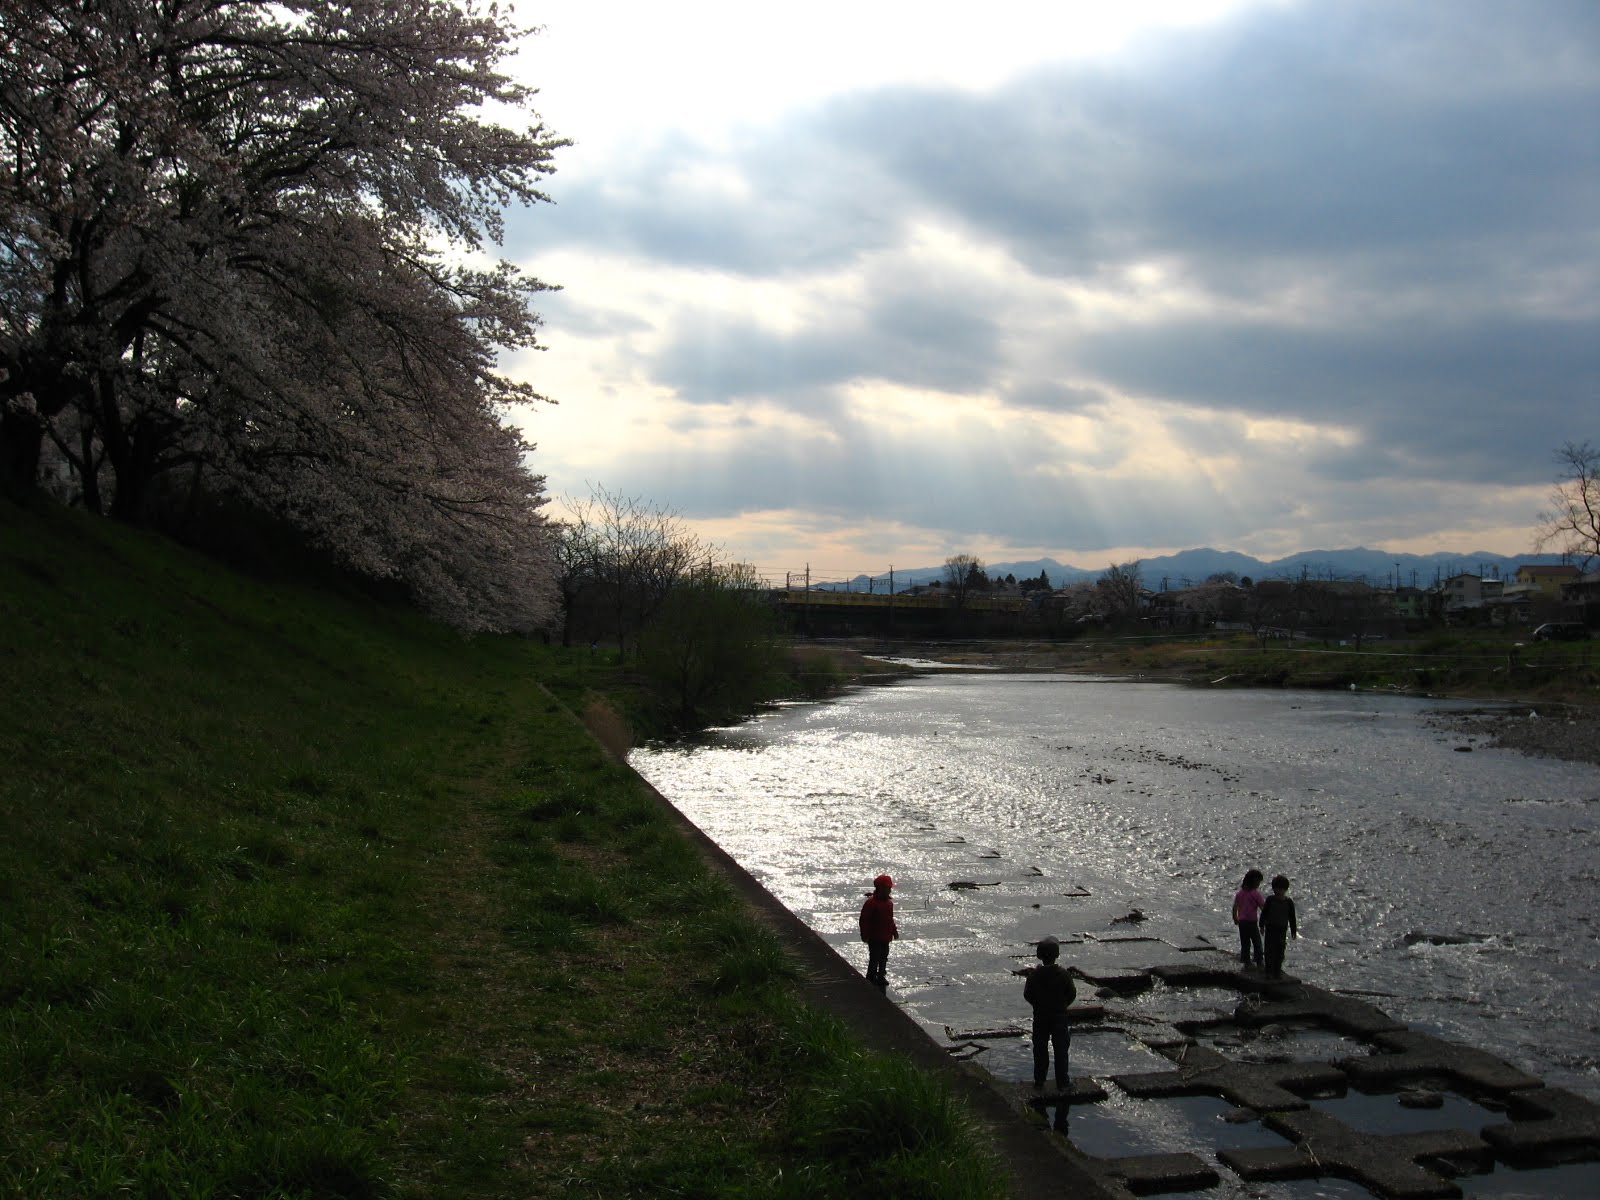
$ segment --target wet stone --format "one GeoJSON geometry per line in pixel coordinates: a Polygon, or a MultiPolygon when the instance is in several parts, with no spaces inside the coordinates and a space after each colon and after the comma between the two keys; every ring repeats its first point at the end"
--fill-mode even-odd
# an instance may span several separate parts
{"type": "Polygon", "coordinates": [[[1080,1025],[1100,1025],[1107,1024],[1107,1010],[1103,1005],[1074,1005],[1068,1008],[1065,1015],[1068,1023],[1075,1026],[1080,1025]]]}
{"type": "Polygon", "coordinates": [[[1381,1051],[1369,1056],[1344,1059],[1337,1064],[1360,1086],[1372,1089],[1394,1088],[1407,1081],[1419,1079],[1448,1079],[1472,1091],[1500,1093],[1540,1086],[1539,1079],[1484,1051],[1443,1040],[1421,1032],[1401,1029],[1377,1034],[1372,1040],[1381,1051]]]}
{"type": "Polygon", "coordinates": [[[1401,1107],[1418,1110],[1427,1110],[1443,1108],[1443,1097],[1439,1092],[1425,1089],[1412,1089],[1400,1092],[1396,1098],[1401,1107]]]}
{"type": "Polygon", "coordinates": [[[967,1042],[985,1040],[1013,1039],[1023,1037],[1026,1032],[1020,1027],[1012,1026],[978,1029],[956,1029],[946,1024],[945,1029],[947,1037],[953,1042],[967,1042]]]}
{"type": "Polygon", "coordinates": [[[1153,935],[1129,932],[1102,932],[1086,934],[1086,939],[1100,944],[1153,943],[1157,943],[1163,940],[1153,935]]]}
{"type": "Polygon", "coordinates": [[[1235,1061],[1207,1047],[1192,1045],[1163,1051],[1180,1064],[1174,1071],[1112,1076],[1118,1087],[1138,1099],[1191,1095],[1218,1095],[1237,1105],[1262,1112],[1308,1108],[1308,1103],[1299,1093],[1321,1093],[1332,1089],[1342,1094],[1347,1083],[1344,1074],[1329,1064],[1299,1063],[1251,1063],[1235,1061]]]}
{"type": "Polygon", "coordinates": [[[1037,1088],[1030,1083],[1017,1085],[1022,1102],[1036,1109],[1064,1104],[1069,1105],[1096,1103],[1107,1100],[1107,1091],[1090,1076],[1069,1076],[1065,1089],[1058,1088],[1052,1080],[1037,1088]]]}
{"type": "Polygon", "coordinates": [[[1201,960],[1155,966],[1149,969],[1151,974],[1169,986],[1187,988],[1235,988],[1238,981],[1238,972],[1228,963],[1201,960]]]}
{"type": "Polygon", "coordinates": [[[1196,1191],[1216,1185],[1221,1180],[1214,1168],[1193,1153],[1174,1153],[1143,1155],[1097,1160],[1095,1165],[1099,1171],[1120,1182],[1135,1195],[1196,1191]]]}
{"type": "Polygon", "coordinates": [[[1163,940],[1146,933],[1135,934],[1106,930],[1082,932],[1082,944],[1072,951],[1071,965],[1083,968],[1085,971],[1112,970],[1135,972],[1148,978],[1150,974],[1149,962],[1153,958],[1170,954],[1176,957],[1177,951],[1163,940]]]}
{"type": "Polygon", "coordinates": [[[1257,1027],[1271,1023],[1314,1023],[1366,1038],[1402,1032],[1406,1028],[1378,1008],[1362,1001],[1303,984],[1270,987],[1264,999],[1243,1002],[1235,1012],[1234,1019],[1240,1025],[1257,1027]]]}
{"type": "Polygon", "coordinates": [[[1119,970],[1113,967],[1104,968],[1073,966],[1073,972],[1096,986],[1096,996],[1102,998],[1135,995],[1148,990],[1153,986],[1153,981],[1148,972],[1141,970],[1119,970]]]}
{"type": "Polygon", "coordinates": [[[1396,1200],[1429,1200],[1462,1196],[1461,1189],[1446,1176],[1422,1164],[1423,1159],[1447,1163],[1450,1169],[1486,1171],[1492,1166],[1492,1157],[1484,1141],[1460,1129],[1386,1135],[1359,1131],[1326,1114],[1313,1111],[1272,1113],[1263,1118],[1268,1127],[1296,1142],[1287,1148],[1223,1149],[1218,1153],[1223,1162],[1249,1182],[1332,1176],[1354,1180],[1378,1194],[1396,1200]]]}
{"type": "Polygon", "coordinates": [[[1172,1025],[1162,1024],[1142,1024],[1135,1027],[1130,1027],[1128,1032],[1145,1046],[1171,1057],[1170,1051],[1192,1043],[1192,1039],[1172,1025]]]}
{"type": "Polygon", "coordinates": [[[1482,1136],[1506,1162],[1516,1166],[1539,1165],[1600,1160],[1600,1106],[1566,1089],[1542,1087],[1516,1092],[1508,1098],[1508,1112],[1512,1122],[1484,1127],[1482,1136]]]}

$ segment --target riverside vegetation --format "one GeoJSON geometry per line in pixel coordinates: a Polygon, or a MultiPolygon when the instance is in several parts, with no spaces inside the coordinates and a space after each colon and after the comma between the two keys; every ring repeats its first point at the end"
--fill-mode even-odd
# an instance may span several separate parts
{"type": "Polygon", "coordinates": [[[0,759],[0,1194],[21,1196],[318,1197],[658,1196],[999,1196],[1005,1188],[987,1144],[943,1086],[898,1059],[876,1056],[800,999],[790,958],[665,819],[655,800],[582,729],[586,661],[523,639],[462,636],[356,592],[241,576],[158,538],[70,512],[0,506],[0,682],[8,699],[0,759]]]}
{"type": "Polygon", "coordinates": [[[1563,760],[1600,763],[1600,642],[1531,642],[1526,629],[1442,629],[1404,640],[1376,640],[1359,647],[1314,642],[1262,643],[1242,635],[1106,636],[1056,643],[1003,642],[882,646],[863,641],[855,644],[858,652],[909,655],[955,668],[1081,672],[1207,687],[1336,688],[1491,701],[1480,709],[1436,715],[1439,725],[1488,738],[1488,744],[1563,760]]]}

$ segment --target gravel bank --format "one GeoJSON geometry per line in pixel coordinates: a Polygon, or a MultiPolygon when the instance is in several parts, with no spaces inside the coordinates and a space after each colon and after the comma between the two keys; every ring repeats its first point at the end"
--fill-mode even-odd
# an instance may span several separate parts
{"type": "Polygon", "coordinates": [[[1526,754],[1550,757],[1571,761],[1600,764],[1600,709],[1571,706],[1547,706],[1521,704],[1508,707],[1433,714],[1432,720],[1440,727],[1486,739],[1488,746],[1510,748],[1526,754]]]}

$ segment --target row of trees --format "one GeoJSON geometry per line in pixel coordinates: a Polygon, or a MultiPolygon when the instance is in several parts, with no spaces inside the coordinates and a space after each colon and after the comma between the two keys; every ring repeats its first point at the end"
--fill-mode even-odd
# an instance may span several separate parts
{"type": "Polygon", "coordinates": [[[652,683],[671,720],[684,725],[739,711],[768,694],[779,664],[778,621],[764,584],[749,565],[726,561],[719,550],[698,538],[674,511],[657,504],[597,487],[587,497],[566,499],[557,542],[562,643],[613,642],[621,659],[632,656],[639,672],[652,683]]]}
{"type": "Polygon", "coordinates": [[[517,35],[500,14],[445,0],[401,6],[350,0],[15,0],[0,7],[0,486],[25,491],[55,464],[68,469],[85,506],[136,522],[165,495],[227,496],[275,514],[361,572],[402,580],[428,609],[467,628],[534,626],[552,615],[556,571],[541,479],[527,469],[528,445],[507,421],[511,410],[540,398],[497,368],[499,351],[537,346],[533,298],[546,285],[491,255],[506,204],[543,201],[538,185],[561,145],[527,110],[532,93],[499,70],[517,35]],[[493,112],[515,113],[516,127],[494,123],[493,112]]]}
{"type": "MultiPolygon", "coordinates": [[[[1139,560],[1110,565],[1093,584],[1075,585],[1064,590],[1071,607],[1080,610],[1079,614],[1107,621],[1131,619],[1137,615],[1140,605],[1142,578],[1139,560]]],[[[959,609],[969,596],[989,591],[994,586],[980,558],[963,552],[947,558],[944,565],[943,592],[959,609]]],[[[1005,576],[1005,584],[1022,592],[1051,591],[1048,574],[1042,570],[1038,578],[1018,582],[1013,574],[1005,576]]]]}

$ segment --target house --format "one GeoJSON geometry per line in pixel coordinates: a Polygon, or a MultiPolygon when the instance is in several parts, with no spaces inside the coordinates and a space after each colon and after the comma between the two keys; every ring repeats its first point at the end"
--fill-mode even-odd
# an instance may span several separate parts
{"type": "Polygon", "coordinates": [[[1562,589],[1563,612],[1569,619],[1580,620],[1592,628],[1600,627],[1600,572],[1590,572],[1566,583],[1562,589]]]}
{"type": "Polygon", "coordinates": [[[1462,573],[1452,576],[1443,582],[1441,589],[1447,611],[1477,608],[1492,598],[1500,597],[1503,590],[1503,580],[1491,579],[1468,573],[1462,573]]]}
{"type": "Polygon", "coordinates": [[[1525,610],[1527,602],[1514,596],[1510,606],[1503,603],[1504,581],[1462,572],[1444,581],[1439,590],[1442,598],[1444,614],[1447,621],[1465,621],[1471,623],[1490,622],[1500,624],[1516,619],[1517,614],[1525,610]]]}
{"type": "Polygon", "coordinates": [[[1406,621],[1418,621],[1426,619],[1429,615],[1429,605],[1428,594],[1420,588],[1402,586],[1394,590],[1391,597],[1392,612],[1397,618],[1406,621]]]}
{"type": "Polygon", "coordinates": [[[1581,579],[1582,573],[1577,566],[1566,564],[1527,564],[1518,566],[1515,577],[1517,583],[1533,586],[1552,598],[1559,596],[1563,586],[1581,579]]]}

